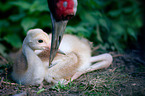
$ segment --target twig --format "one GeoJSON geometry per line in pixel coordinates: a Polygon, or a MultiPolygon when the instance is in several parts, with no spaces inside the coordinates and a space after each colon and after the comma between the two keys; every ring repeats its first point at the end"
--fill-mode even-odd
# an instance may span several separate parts
{"type": "Polygon", "coordinates": [[[109,69],[110,72],[114,72],[117,68],[113,68],[115,69],[109,69]]]}
{"type": "Polygon", "coordinates": [[[19,84],[7,82],[4,81],[1,83],[6,84],[13,85],[17,85],[19,84]]]}
{"type": "Polygon", "coordinates": [[[8,64],[8,62],[4,57],[0,56],[1,59],[7,64],[8,64]]]}
{"type": "Polygon", "coordinates": [[[42,89],[44,85],[43,84],[42,82],[39,87],[37,88],[42,89]]]}
{"type": "Polygon", "coordinates": [[[2,77],[0,83],[0,88],[1,86],[1,85],[4,79],[4,77],[2,77]]]}
{"type": "Polygon", "coordinates": [[[94,51],[99,49],[100,47],[100,45],[99,45],[95,47],[93,47],[92,52],[94,52],[94,51]]]}
{"type": "Polygon", "coordinates": [[[115,58],[116,57],[120,57],[124,55],[122,54],[118,54],[113,56],[115,58]]]}
{"type": "MultiPolygon", "coordinates": [[[[4,82],[4,77],[2,77],[0,83],[0,87],[3,82],[3,84],[16,85],[20,85],[16,83],[12,83],[5,81],[4,82]]],[[[25,86],[20,86],[23,87],[25,86]]]]}

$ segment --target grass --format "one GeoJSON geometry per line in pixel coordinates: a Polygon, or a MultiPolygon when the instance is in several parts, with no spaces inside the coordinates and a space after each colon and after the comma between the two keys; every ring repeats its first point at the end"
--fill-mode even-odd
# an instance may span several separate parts
{"type": "Polygon", "coordinates": [[[140,62],[139,58],[130,54],[124,55],[119,55],[115,53],[114,55],[113,53],[114,58],[114,62],[113,63],[109,68],[100,70],[94,71],[90,73],[87,73],[81,76],[77,79],[70,83],[66,85],[64,85],[59,82],[59,83],[54,85],[52,84],[48,84],[48,83],[44,81],[44,85],[42,89],[39,89],[39,85],[37,86],[26,86],[17,84],[12,81],[9,77],[9,69],[11,68],[10,65],[12,64],[1,64],[0,67],[0,95],[12,95],[22,93],[20,94],[35,95],[63,95],[67,96],[74,95],[78,96],[79,95],[86,95],[105,96],[141,96],[145,95],[145,83],[144,85],[145,79],[145,68],[143,63],[141,62],[140,62]]]}

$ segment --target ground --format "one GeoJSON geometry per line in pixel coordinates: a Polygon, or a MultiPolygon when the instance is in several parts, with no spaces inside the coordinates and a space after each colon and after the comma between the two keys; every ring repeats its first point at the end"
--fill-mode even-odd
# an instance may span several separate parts
{"type": "Polygon", "coordinates": [[[109,68],[95,71],[83,75],[77,79],[67,85],[63,85],[59,83],[55,85],[46,83],[44,80],[44,84],[42,88],[39,88],[39,84],[38,86],[26,86],[17,84],[10,79],[11,66],[11,62],[10,62],[4,58],[5,57],[0,56],[0,96],[3,95],[14,95],[16,94],[20,96],[26,96],[26,95],[30,96],[35,95],[33,96],[45,95],[49,96],[53,95],[60,96],[69,96],[88,95],[107,96],[145,96],[145,62],[144,62],[140,59],[137,51],[133,51],[125,54],[121,54],[116,52],[111,52],[112,56],[113,56],[114,60],[112,64],[109,68]]]}

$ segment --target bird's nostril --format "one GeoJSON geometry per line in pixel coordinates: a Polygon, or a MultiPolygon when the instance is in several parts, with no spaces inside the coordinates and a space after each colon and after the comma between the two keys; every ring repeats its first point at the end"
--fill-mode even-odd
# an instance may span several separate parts
{"type": "Polygon", "coordinates": [[[61,36],[59,36],[59,41],[58,41],[60,44],[61,40],[61,36]]]}
{"type": "Polygon", "coordinates": [[[61,41],[61,36],[59,36],[58,41],[55,41],[59,43],[55,43],[57,44],[55,48],[56,50],[59,46],[61,41]]]}

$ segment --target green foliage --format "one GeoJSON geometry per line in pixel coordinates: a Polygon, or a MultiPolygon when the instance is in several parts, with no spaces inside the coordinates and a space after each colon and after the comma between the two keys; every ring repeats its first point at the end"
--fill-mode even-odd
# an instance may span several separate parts
{"type": "Polygon", "coordinates": [[[52,89],[57,91],[60,92],[62,90],[67,90],[74,86],[75,86],[71,80],[71,78],[69,83],[65,85],[63,83],[65,82],[61,82],[59,81],[58,83],[51,87],[52,89]]]}
{"type": "Polygon", "coordinates": [[[6,49],[4,46],[6,46],[8,50],[9,50],[7,46],[8,45],[15,48],[20,48],[22,44],[23,39],[26,34],[27,31],[32,28],[43,28],[41,29],[47,28],[45,27],[51,28],[51,21],[49,13],[48,5],[47,4],[47,0],[7,0],[0,2],[0,7],[1,5],[0,12],[1,13],[0,20],[0,40],[1,44],[0,46],[2,46],[0,49],[0,54],[4,55],[3,54],[5,53],[6,49]]]}
{"type": "Polygon", "coordinates": [[[70,23],[71,27],[67,27],[66,32],[69,33],[76,34],[80,36],[83,36],[94,42],[95,45],[98,45],[97,44],[102,46],[101,48],[106,50],[108,49],[122,51],[129,46],[128,45],[127,41],[128,42],[132,43],[136,41],[139,33],[139,29],[142,25],[141,14],[140,3],[135,0],[124,0],[120,1],[116,0],[83,0],[83,2],[80,0],[78,0],[79,4],[78,9],[78,13],[76,18],[79,18],[77,23],[73,26],[70,23]],[[83,30],[81,29],[85,29],[85,31],[83,30]]]}
{"type": "Polygon", "coordinates": [[[46,90],[43,88],[41,89],[36,93],[39,94],[44,91],[46,90]]]}
{"type": "MultiPolygon", "coordinates": [[[[66,29],[66,33],[74,34],[80,36],[87,38],[91,41],[96,45],[101,45],[101,49],[105,49],[122,51],[123,49],[127,47],[127,43],[128,41],[133,42],[137,40],[137,36],[139,32],[140,31],[138,29],[142,26],[140,5],[137,0],[120,0],[122,1],[114,0],[78,0],[78,6],[77,15],[71,20],[70,20],[68,25],[66,29]]],[[[0,48],[0,54],[3,54],[8,47],[6,46],[10,43],[11,47],[20,48],[22,44],[22,41],[28,30],[32,28],[41,28],[48,32],[51,32],[51,22],[48,5],[47,4],[47,0],[2,0],[0,3],[1,8],[0,9],[1,16],[0,17],[0,42],[2,42],[0,46],[4,46],[0,48]]]]}

